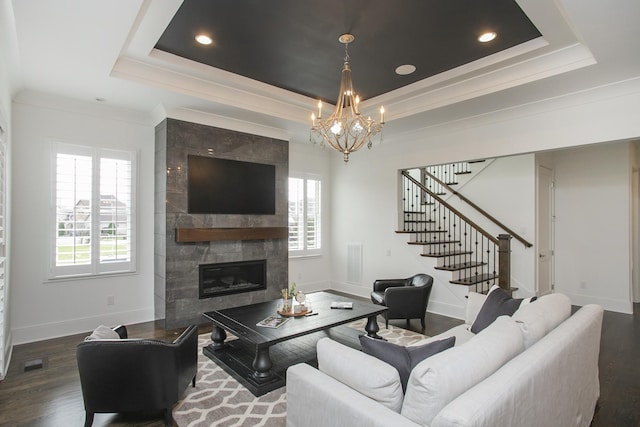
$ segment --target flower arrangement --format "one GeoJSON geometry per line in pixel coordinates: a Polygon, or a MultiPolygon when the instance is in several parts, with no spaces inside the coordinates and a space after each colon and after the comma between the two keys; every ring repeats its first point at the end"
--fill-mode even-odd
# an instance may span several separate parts
{"type": "Polygon", "coordinates": [[[284,304],[283,307],[283,311],[287,312],[287,311],[291,311],[292,307],[289,307],[289,299],[293,299],[296,295],[296,284],[294,281],[291,286],[289,288],[285,288],[281,289],[281,293],[284,304]]]}

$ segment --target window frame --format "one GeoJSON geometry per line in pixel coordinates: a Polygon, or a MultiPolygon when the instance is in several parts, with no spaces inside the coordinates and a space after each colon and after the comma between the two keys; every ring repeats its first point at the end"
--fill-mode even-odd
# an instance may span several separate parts
{"type": "Polygon", "coordinates": [[[50,170],[51,178],[49,222],[50,257],[48,279],[51,280],[98,277],[117,274],[132,274],[137,272],[137,174],[138,152],[134,150],[122,150],[67,143],[58,141],[52,141],[50,158],[51,164],[50,170]],[[59,230],[57,198],[58,182],[58,173],[57,166],[58,154],[66,154],[91,157],[92,166],[91,177],[91,205],[92,209],[90,239],[91,249],[90,262],[85,264],[57,266],[57,238],[59,230]],[[129,242],[129,259],[124,261],[100,260],[100,239],[102,232],[100,225],[100,203],[101,197],[100,190],[101,176],[100,165],[102,159],[114,159],[130,161],[130,201],[129,230],[128,234],[129,242]]]}
{"type": "MultiPolygon", "coordinates": [[[[304,248],[295,250],[288,249],[289,258],[297,258],[321,256],[323,253],[323,230],[324,214],[323,210],[324,206],[323,199],[324,198],[323,191],[323,180],[321,175],[311,173],[291,172],[288,177],[288,186],[289,184],[289,179],[299,179],[303,180],[303,198],[304,202],[303,207],[303,218],[306,218],[307,214],[307,206],[308,202],[307,193],[307,181],[312,180],[320,182],[320,194],[319,198],[320,204],[319,218],[320,236],[320,247],[316,249],[307,249],[307,236],[308,230],[306,226],[303,229],[304,236],[302,240],[303,242],[304,248]]],[[[289,213],[289,204],[290,202],[288,192],[287,194],[287,220],[289,213]]],[[[288,223],[288,229],[290,226],[289,221],[288,223]]]]}

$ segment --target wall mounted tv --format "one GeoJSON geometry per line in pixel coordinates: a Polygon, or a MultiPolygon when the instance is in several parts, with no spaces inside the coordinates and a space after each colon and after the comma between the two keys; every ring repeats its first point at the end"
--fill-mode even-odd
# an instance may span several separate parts
{"type": "Polygon", "coordinates": [[[275,165],[263,164],[209,157],[188,155],[188,213],[197,214],[231,214],[254,215],[275,215],[275,165]]]}

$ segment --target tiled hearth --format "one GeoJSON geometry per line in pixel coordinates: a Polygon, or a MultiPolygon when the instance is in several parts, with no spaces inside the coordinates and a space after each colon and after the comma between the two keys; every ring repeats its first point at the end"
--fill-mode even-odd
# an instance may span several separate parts
{"type": "Polygon", "coordinates": [[[164,320],[166,330],[203,322],[200,312],[253,303],[278,298],[280,289],[288,285],[287,199],[288,157],[288,142],[171,119],[167,119],[156,127],[155,188],[155,318],[164,320]],[[276,165],[276,215],[211,215],[187,213],[187,155],[213,156],[228,159],[276,165]],[[256,260],[267,260],[267,289],[203,299],[198,297],[199,265],[256,260]]]}

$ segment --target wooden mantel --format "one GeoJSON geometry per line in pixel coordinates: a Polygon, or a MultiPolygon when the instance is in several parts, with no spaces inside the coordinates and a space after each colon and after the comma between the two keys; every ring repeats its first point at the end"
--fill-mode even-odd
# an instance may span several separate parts
{"type": "Polygon", "coordinates": [[[243,228],[176,228],[176,242],[182,243],[193,242],[219,241],[228,240],[255,240],[278,239],[288,238],[288,227],[245,227],[243,228]]]}

